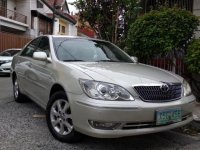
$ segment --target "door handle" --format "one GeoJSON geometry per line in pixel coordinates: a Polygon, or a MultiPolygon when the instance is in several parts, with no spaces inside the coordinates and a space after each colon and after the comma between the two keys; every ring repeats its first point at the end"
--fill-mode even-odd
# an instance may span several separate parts
{"type": "Polygon", "coordinates": [[[30,62],[27,66],[31,68],[32,68],[32,64],[30,62]]]}

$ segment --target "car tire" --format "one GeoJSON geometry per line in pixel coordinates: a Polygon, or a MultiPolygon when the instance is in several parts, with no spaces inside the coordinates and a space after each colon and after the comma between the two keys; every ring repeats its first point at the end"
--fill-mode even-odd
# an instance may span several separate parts
{"type": "Polygon", "coordinates": [[[19,85],[16,76],[13,81],[13,92],[14,100],[19,103],[22,103],[26,101],[25,97],[20,91],[19,85]]]}
{"type": "Polygon", "coordinates": [[[55,93],[50,97],[50,99],[47,105],[46,114],[46,118],[48,127],[52,135],[57,139],[62,142],[64,142],[71,143],[80,141],[82,137],[82,134],[81,134],[74,129],[71,115],[71,111],[69,103],[67,99],[67,97],[64,91],[60,91],[55,93]]]}

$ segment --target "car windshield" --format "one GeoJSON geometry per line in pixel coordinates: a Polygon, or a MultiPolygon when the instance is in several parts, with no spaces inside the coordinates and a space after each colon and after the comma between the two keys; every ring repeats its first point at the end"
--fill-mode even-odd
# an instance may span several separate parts
{"type": "Polygon", "coordinates": [[[0,56],[13,56],[19,52],[21,50],[9,50],[5,51],[1,53],[0,52],[0,56]]]}
{"type": "Polygon", "coordinates": [[[62,38],[54,37],[53,39],[54,43],[54,47],[56,52],[57,58],[62,61],[77,61],[96,62],[122,62],[133,63],[133,61],[121,50],[116,46],[108,42],[95,40],[87,39],[77,39],[62,38]]]}

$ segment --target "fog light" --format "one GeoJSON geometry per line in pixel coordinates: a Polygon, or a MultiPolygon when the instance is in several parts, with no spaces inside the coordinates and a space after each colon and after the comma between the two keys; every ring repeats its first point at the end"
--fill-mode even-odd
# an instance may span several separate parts
{"type": "Polygon", "coordinates": [[[116,123],[106,122],[93,121],[89,120],[89,124],[94,128],[98,129],[111,130],[115,129],[121,125],[120,123],[116,123]]]}

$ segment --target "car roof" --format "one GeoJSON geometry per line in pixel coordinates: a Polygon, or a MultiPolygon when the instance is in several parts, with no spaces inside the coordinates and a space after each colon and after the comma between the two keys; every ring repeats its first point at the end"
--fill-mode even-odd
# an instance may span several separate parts
{"type": "Polygon", "coordinates": [[[54,37],[52,38],[56,37],[54,38],[60,38],[58,37],[63,38],[76,39],[87,39],[92,40],[106,42],[110,42],[105,40],[93,38],[88,37],[76,36],[60,35],[44,35],[42,36],[54,37]]]}

